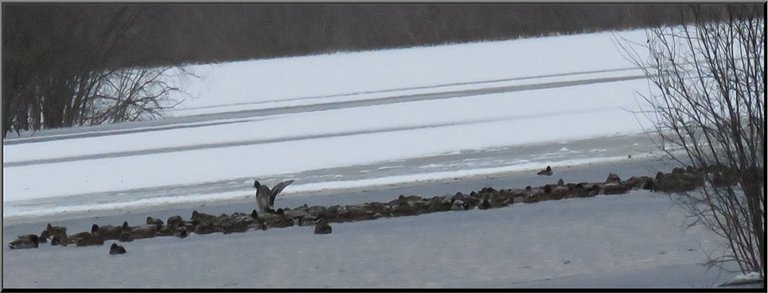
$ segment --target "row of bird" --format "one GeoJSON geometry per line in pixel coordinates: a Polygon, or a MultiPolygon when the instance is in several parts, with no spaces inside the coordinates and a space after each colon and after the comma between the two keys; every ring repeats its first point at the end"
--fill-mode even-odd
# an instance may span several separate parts
{"type": "MultiPolygon", "coordinates": [[[[38,236],[34,234],[22,235],[9,243],[10,249],[37,248],[40,243],[46,243],[50,237],[51,245],[65,245],[73,243],[79,246],[94,245],[102,245],[104,240],[115,239],[126,242],[135,239],[154,237],[162,223],[159,219],[148,217],[146,225],[131,227],[124,221],[122,226],[104,226],[100,227],[95,223],[91,228],[91,232],[83,232],[68,236],[65,227],[53,226],[49,223],[45,230],[38,236]]],[[[275,198],[289,185],[295,180],[287,180],[279,183],[272,188],[260,183],[258,180],[254,180],[253,186],[256,190],[256,202],[259,212],[269,214],[282,214],[282,209],[274,210],[275,198]]],[[[317,221],[315,234],[331,234],[331,227],[325,221],[317,221]]],[[[125,249],[113,243],[109,250],[111,254],[125,253],[125,249]]],[[[189,232],[182,227],[173,232],[180,237],[186,237],[189,232]]],[[[552,175],[552,168],[548,165],[547,168],[537,173],[539,175],[552,175]]],[[[250,216],[254,219],[258,218],[255,210],[250,216]]],[[[194,211],[193,218],[203,216],[194,211]]],[[[178,221],[183,221],[179,216],[178,221]]],[[[172,219],[168,219],[170,225],[172,219]]]]}

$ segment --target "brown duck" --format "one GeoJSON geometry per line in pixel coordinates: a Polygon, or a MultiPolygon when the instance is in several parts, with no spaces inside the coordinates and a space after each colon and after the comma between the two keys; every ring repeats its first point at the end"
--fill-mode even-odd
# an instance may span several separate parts
{"type": "Polygon", "coordinates": [[[9,249],[19,249],[38,248],[39,244],[39,237],[33,233],[28,235],[22,235],[17,237],[17,239],[9,242],[9,249]]]}

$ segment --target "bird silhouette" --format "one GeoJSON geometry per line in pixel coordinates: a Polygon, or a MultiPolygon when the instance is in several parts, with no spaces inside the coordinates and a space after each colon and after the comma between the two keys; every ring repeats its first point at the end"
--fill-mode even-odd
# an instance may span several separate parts
{"type": "Polygon", "coordinates": [[[115,243],[112,243],[110,247],[110,249],[109,254],[112,255],[121,254],[125,254],[126,252],[125,248],[122,246],[115,243]]]}
{"type": "Polygon", "coordinates": [[[550,176],[554,173],[553,172],[550,166],[547,166],[547,168],[538,172],[537,175],[541,175],[550,176]]]}
{"type": "Polygon", "coordinates": [[[265,212],[274,213],[273,207],[275,198],[285,187],[294,182],[294,180],[289,180],[281,182],[276,185],[271,189],[265,185],[261,185],[258,180],[255,180],[253,187],[257,189],[256,195],[257,203],[258,207],[261,212],[265,212]]]}

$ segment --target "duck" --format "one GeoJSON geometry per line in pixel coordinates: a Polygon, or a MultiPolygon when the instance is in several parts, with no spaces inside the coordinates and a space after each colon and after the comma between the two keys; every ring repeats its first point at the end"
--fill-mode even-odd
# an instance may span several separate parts
{"type": "Polygon", "coordinates": [[[550,176],[554,173],[553,172],[550,166],[547,166],[547,168],[538,172],[537,175],[541,175],[550,176]]]}
{"type": "Polygon", "coordinates": [[[608,183],[621,183],[621,179],[620,178],[617,174],[613,173],[609,173],[609,174],[605,182],[608,183]]]}
{"type": "Polygon", "coordinates": [[[124,247],[113,242],[110,247],[110,249],[109,254],[112,255],[121,254],[125,254],[126,252],[125,248],[124,247]]]}
{"type": "Polygon", "coordinates": [[[103,238],[95,236],[95,235],[89,232],[81,232],[68,237],[78,246],[102,245],[104,244],[103,238]]]}
{"type": "Polygon", "coordinates": [[[243,217],[237,216],[222,221],[217,224],[222,229],[224,234],[246,232],[248,229],[250,224],[254,222],[254,219],[250,218],[250,216],[243,217]]]}
{"type": "Polygon", "coordinates": [[[51,246],[67,246],[70,242],[70,241],[66,236],[62,237],[61,237],[58,235],[53,235],[50,242],[51,246]]]}
{"type": "Polygon", "coordinates": [[[314,234],[322,235],[323,234],[331,234],[332,232],[332,227],[328,224],[326,220],[322,218],[320,218],[315,221],[316,223],[314,234]]]}
{"type": "Polygon", "coordinates": [[[175,232],[174,236],[181,238],[184,238],[188,236],[188,232],[186,228],[182,226],[182,227],[177,228],[175,232]]]}
{"type": "Polygon", "coordinates": [[[58,226],[54,226],[49,223],[48,223],[46,228],[46,232],[47,230],[51,236],[59,236],[59,238],[66,238],[67,234],[67,228],[65,227],[58,226]]]}
{"type": "Polygon", "coordinates": [[[17,239],[9,242],[9,249],[21,249],[38,248],[39,244],[39,237],[34,234],[30,234],[26,235],[22,235],[17,237],[17,239]]]}
{"type": "Polygon", "coordinates": [[[165,230],[175,234],[179,234],[181,229],[185,229],[186,227],[186,223],[179,215],[177,215],[168,218],[166,223],[165,230]]]}
{"type": "Polygon", "coordinates": [[[208,234],[212,233],[217,232],[217,229],[212,222],[202,222],[194,226],[194,228],[193,232],[200,235],[208,234]]]}
{"type": "Polygon", "coordinates": [[[493,207],[493,204],[487,195],[485,196],[483,196],[483,198],[481,202],[478,206],[478,209],[485,210],[485,209],[489,209],[493,207]]]}
{"type": "Polygon", "coordinates": [[[122,242],[130,242],[134,240],[133,237],[133,235],[128,231],[122,230],[120,236],[119,234],[118,240],[122,242]]]}
{"type": "Polygon", "coordinates": [[[194,210],[190,219],[193,225],[196,226],[202,223],[206,223],[211,224],[219,220],[219,217],[212,215],[200,212],[198,212],[194,210]]]}
{"type": "Polygon", "coordinates": [[[39,239],[38,242],[41,243],[47,243],[48,239],[51,238],[51,235],[49,231],[47,230],[43,230],[40,235],[38,239],[39,239]]]}
{"type": "Polygon", "coordinates": [[[258,180],[254,180],[253,188],[257,189],[256,195],[257,203],[260,212],[265,212],[274,213],[273,207],[275,198],[285,187],[294,182],[294,180],[289,180],[281,182],[276,185],[271,189],[265,185],[260,184],[258,180]]]}
{"type": "Polygon", "coordinates": [[[142,225],[131,227],[130,231],[130,235],[133,240],[138,239],[151,238],[155,237],[155,236],[157,232],[157,226],[154,224],[144,224],[146,225],[142,225]]]}
{"type": "Polygon", "coordinates": [[[150,224],[155,225],[157,230],[161,230],[164,226],[164,224],[162,220],[158,218],[158,219],[153,218],[149,216],[148,216],[145,223],[149,225],[150,224]]]}
{"type": "Polygon", "coordinates": [[[91,228],[91,233],[95,236],[104,240],[111,240],[118,239],[123,230],[123,226],[114,226],[110,225],[100,226],[94,223],[91,228]]]}
{"type": "Polygon", "coordinates": [[[470,203],[468,202],[464,202],[463,200],[457,199],[452,199],[451,202],[451,207],[450,209],[455,211],[464,210],[468,210],[470,207],[470,203]]]}

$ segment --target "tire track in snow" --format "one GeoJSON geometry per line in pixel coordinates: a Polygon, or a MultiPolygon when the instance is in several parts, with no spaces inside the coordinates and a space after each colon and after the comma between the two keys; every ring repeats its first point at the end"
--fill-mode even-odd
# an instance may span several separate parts
{"type": "Polygon", "coordinates": [[[253,118],[266,116],[330,110],[383,105],[409,102],[456,98],[501,93],[546,89],[624,81],[646,78],[644,74],[636,75],[565,81],[519,85],[491,87],[475,89],[395,96],[364,100],[333,102],[275,108],[237,111],[168,118],[169,119],[116,124],[86,128],[63,129],[58,131],[52,131],[47,135],[4,140],[4,144],[9,145],[38,142],[77,138],[95,137],[131,133],[194,127],[199,127],[218,124],[215,120],[245,118],[253,118]],[[196,123],[211,121],[214,122],[188,125],[190,123],[196,123]]]}
{"type": "Polygon", "coordinates": [[[408,87],[402,88],[378,90],[374,90],[346,93],[304,97],[300,97],[284,99],[277,99],[254,102],[245,102],[206,106],[202,106],[177,109],[179,111],[202,109],[208,109],[234,106],[255,105],[282,102],[301,101],[332,98],[354,96],[358,95],[373,94],[389,93],[401,91],[429,89],[436,89],[453,86],[478,85],[488,83],[492,83],[527,80],[556,77],[561,77],[591,74],[638,70],[634,67],[628,67],[626,68],[611,69],[601,70],[583,71],[566,73],[548,74],[528,76],[489,80],[450,83],[434,85],[408,87]]]}
{"type": "Polygon", "coordinates": [[[76,161],[133,156],[208,149],[253,145],[315,139],[382,133],[387,132],[416,130],[423,129],[476,124],[515,120],[556,116],[574,114],[594,113],[608,111],[615,111],[615,107],[600,107],[598,108],[586,109],[577,113],[570,111],[565,111],[507,116],[486,118],[467,120],[459,122],[445,122],[395,127],[388,127],[317,134],[299,135],[275,138],[243,140],[239,141],[210,143],[204,144],[137,150],[117,152],[83,155],[21,161],[3,163],[4,168],[76,161]]]}

